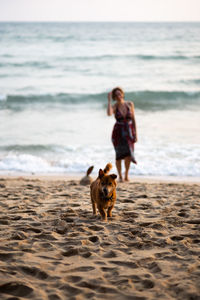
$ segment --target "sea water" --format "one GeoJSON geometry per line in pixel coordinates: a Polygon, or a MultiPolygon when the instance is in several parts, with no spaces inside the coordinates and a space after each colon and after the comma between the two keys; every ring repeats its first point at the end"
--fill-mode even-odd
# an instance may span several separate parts
{"type": "Polygon", "coordinates": [[[131,165],[130,173],[135,175],[156,176],[200,176],[200,23],[11,23],[1,22],[0,27],[0,174],[28,173],[61,174],[84,173],[91,164],[95,166],[95,173],[108,162],[115,164],[115,153],[110,139],[115,119],[106,115],[107,93],[115,86],[121,86],[125,92],[125,99],[134,102],[139,141],[135,145],[135,155],[138,165],[131,165]]]}

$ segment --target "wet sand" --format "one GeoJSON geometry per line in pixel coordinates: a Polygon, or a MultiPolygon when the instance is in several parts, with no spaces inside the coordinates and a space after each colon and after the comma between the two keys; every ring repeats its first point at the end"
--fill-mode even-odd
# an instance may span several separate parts
{"type": "Polygon", "coordinates": [[[33,299],[37,300],[42,299],[54,300],[63,299],[165,299],[196,300],[200,299],[200,183],[152,182],[146,180],[126,183],[118,183],[117,192],[117,200],[113,213],[113,217],[106,223],[100,220],[100,216],[93,217],[88,186],[81,186],[78,179],[60,178],[0,177],[0,299],[33,299]]]}

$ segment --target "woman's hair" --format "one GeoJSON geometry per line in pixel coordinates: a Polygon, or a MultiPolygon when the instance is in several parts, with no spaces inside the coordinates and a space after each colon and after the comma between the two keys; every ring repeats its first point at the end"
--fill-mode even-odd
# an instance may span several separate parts
{"type": "Polygon", "coordinates": [[[124,91],[121,89],[123,88],[117,87],[113,89],[112,92],[112,99],[115,100],[116,100],[116,92],[119,91],[123,94],[123,98],[124,96],[124,91]]]}

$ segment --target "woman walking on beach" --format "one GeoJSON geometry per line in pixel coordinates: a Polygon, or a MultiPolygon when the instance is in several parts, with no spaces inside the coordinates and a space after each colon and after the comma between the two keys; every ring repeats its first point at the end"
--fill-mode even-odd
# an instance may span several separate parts
{"type": "Polygon", "coordinates": [[[128,173],[129,171],[131,161],[136,164],[137,163],[134,156],[134,145],[137,141],[137,133],[133,102],[127,101],[124,100],[124,91],[119,87],[115,87],[108,95],[108,103],[107,112],[108,116],[115,115],[116,121],[113,129],[112,136],[112,140],[116,154],[116,166],[119,176],[119,181],[123,181],[121,169],[121,160],[124,159],[125,163],[125,181],[129,181],[128,173]],[[111,103],[112,99],[117,102],[113,106],[111,103]]]}

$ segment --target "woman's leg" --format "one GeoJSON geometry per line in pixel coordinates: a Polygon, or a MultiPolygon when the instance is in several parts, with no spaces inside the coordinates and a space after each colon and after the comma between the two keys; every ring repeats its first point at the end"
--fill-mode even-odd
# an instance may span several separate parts
{"type": "Polygon", "coordinates": [[[123,181],[122,175],[121,172],[121,160],[116,160],[116,166],[119,176],[119,180],[122,181],[123,181]]]}
{"type": "Polygon", "coordinates": [[[129,181],[128,173],[129,171],[131,160],[131,156],[127,156],[126,158],[125,156],[125,180],[128,181],[129,181]]]}

